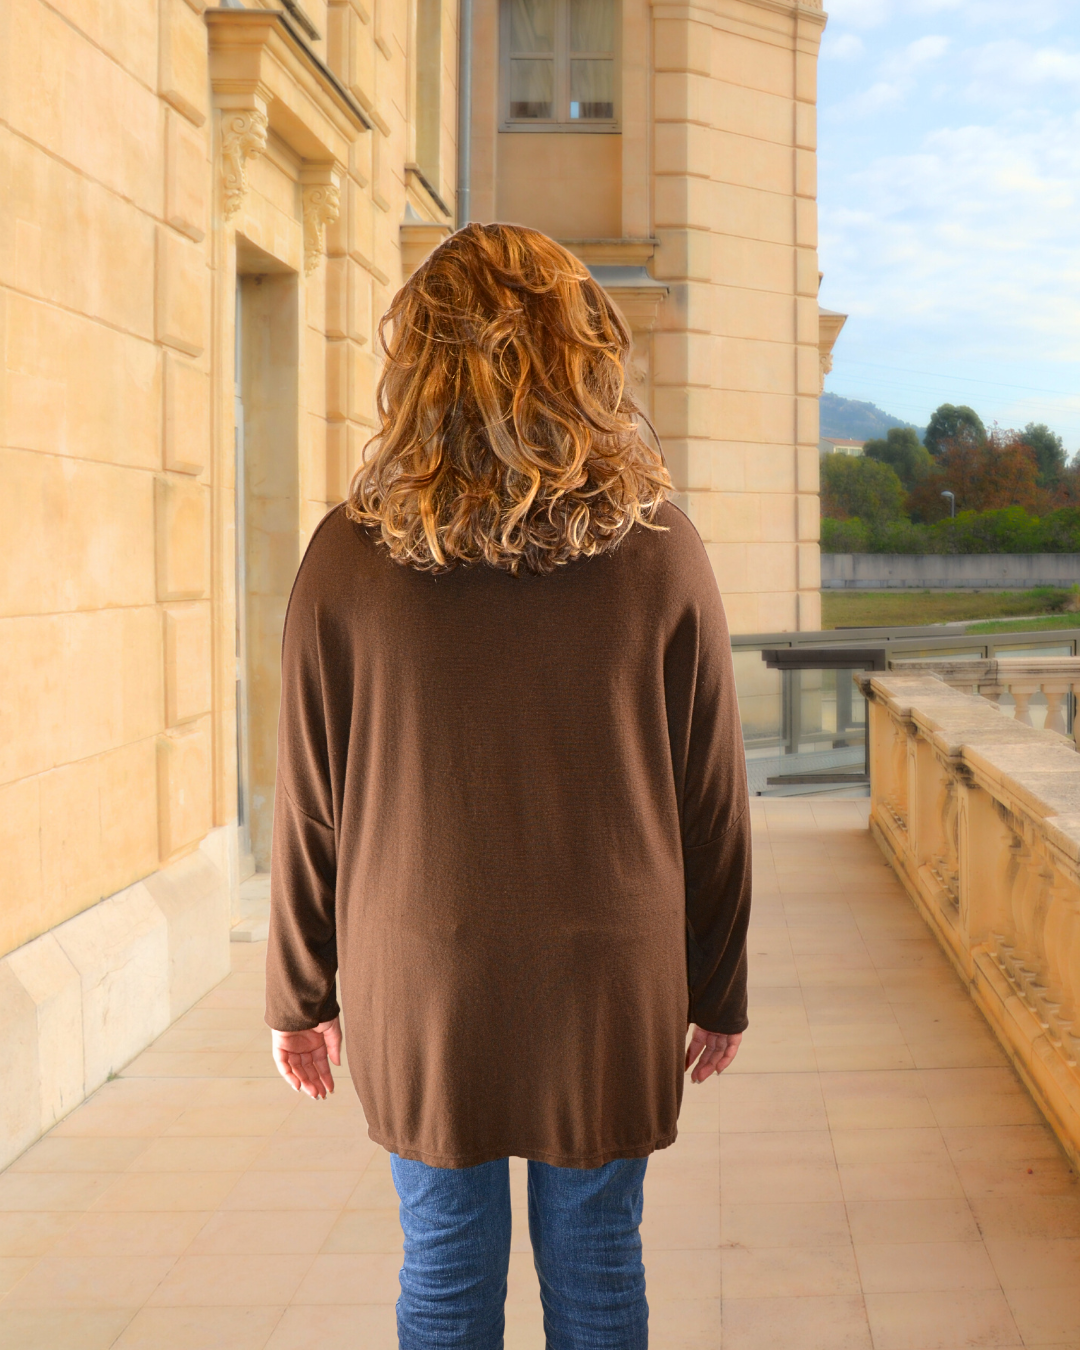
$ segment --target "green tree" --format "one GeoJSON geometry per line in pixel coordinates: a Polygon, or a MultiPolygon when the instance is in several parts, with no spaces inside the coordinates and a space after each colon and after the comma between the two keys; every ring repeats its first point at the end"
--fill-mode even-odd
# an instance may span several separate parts
{"type": "Polygon", "coordinates": [[[1040,487],[1054,487],[1060,480],[1066,467],[1066,454],[1062,438],[1054,433],[1045,423],[1029,423],[1024,428],[1021,438],[1035,453],[1038,466],[1038,482],[1040,487]]]}
{"type": "Polygon", "coordinates": [[[986,437],[986,428],[973,409],[965,405],[942,404],[932,413],[925,435],[925,446],[932,456],[938,456],[944,451],[946,441],[967,440],[982,443],[986,437]]]}
{"type": "Polygon", "coordinates": [[[856,518],[871,526],[900,518],[906,496],[903,486],[893,467],[872,458],[829,453],[821,459],[821,503],[823,516],[842,520],[856,518]]]}
{"type": "Polygon", "coordinates": [[[909,491],[930,472],[932,461],[930,454],[919,440],[916,431],[911,428],[896,427],[888,429],[887,438],[867,440],[863,450],[865,456],[889,465],[894,470],[904,487],[909,491]]]}

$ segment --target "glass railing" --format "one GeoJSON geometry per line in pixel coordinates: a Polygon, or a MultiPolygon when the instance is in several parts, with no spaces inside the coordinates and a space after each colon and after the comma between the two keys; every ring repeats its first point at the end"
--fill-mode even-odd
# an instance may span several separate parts
{"type": "MultiPolygon", "coordinates": [[[[840,629],[815,632],[732,635],[733,658],[751,795],[771,797],[823,793],[866,796],[869,783],[865,702],[852,677],[855,670],[901,665],[905,659],[1070,656],[1080,653],[1080,627],[1046,632],[965,635],[963,625],[912,628],[840,629]],[[768,664],[765,654],[787,650],[784,669],[768,664]],[[877,653],[876,660],[856,660],[858,653],[877,653]],[[851,664],[839,668],[830,663],[851,658],[851,664]]],[[[1043,695],[1032,695],[1030,706],[1032,724],[1040,728],[1047,712],[1043,695]]],[[[1004,694],[1000,704],[1007,709],[1011,700],[1004,694]]],[[[1073,707],[1066,710],[1071,728],[1073,707]]]]}

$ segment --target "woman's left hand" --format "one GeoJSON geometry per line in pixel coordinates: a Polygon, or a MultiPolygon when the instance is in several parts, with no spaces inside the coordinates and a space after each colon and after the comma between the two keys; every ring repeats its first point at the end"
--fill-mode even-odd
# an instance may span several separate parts
{"type": "Polygon", "coordinates": [[[694,1083],[704,1082],[712,1073],[720,1073],[733,1061],[744,1033],[720,1033],[707,1031],[691,1023],[692,1036],[687,1049],[685,1066],[688,1071],[696,1059],[691,1077],[694,1083]]]}
{"type": "Polygon", "coordinates": [[[340,1066],[341,1031],[339,1019],[336,1017],[311,1029],[297,1032],[272,1031],[273,1054],[277,1070],[293,1088],[315,1099],[321,1099],[334,1091],[334,1083],[329,1063],[340,1066]]]}

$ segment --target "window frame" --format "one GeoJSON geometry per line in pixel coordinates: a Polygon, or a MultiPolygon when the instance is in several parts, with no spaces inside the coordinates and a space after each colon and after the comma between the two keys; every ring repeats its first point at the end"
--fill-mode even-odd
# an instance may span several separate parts
{"type": "MultiPolygon", "coordinates": [[[[606,58],[608,54],[570,53],[570,0],[552,0],[555,7],[555,46],[551,59],[553,67],[555,116],[549,119],[531,118],[511,118],[510,113],[511,28],[510,11],[512,0],[499,0],[500,49],[499,72],[499,131],[504,132],[543,132],[609,134],[621,132],[621,63],[622,9],[621,0],[614,0],[613,34],[614,42],[610,58],[613,68],[613,116],[609,119],[570,119],[570,64],[572,59],[606,58]]],[[[537,53],[521,53],[524,59],[536,59],[537,53]]],[[[547,59],[544,53],[538,59],[547,59]]]]}

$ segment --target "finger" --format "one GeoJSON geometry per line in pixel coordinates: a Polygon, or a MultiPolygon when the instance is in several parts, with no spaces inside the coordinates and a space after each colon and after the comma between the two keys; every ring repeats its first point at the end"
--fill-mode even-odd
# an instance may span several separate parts
{"type": "Polygon", "coordinates": [[[691,1065],[696,1060],[707,1044],[707,1033],[696,1026],[687,1049],[685,1066],[688,1070],[691,1065]]]}
{"type": "Polygon", "coordinates": [[[320,1050],[305,1052],[303,1057],[307,1080],[311,1087],[314,1095],[318,1099],[322,1099],[328,1094],[319,1065],[320,1056],[325,1064],[325,1047],[320,1050]]]}
{"type": "Polygon", "coordinates": [[[323,1047],[314,1051],[312,1065],[314,1073],[317,1074],[325,1095],[334,1091],[334,1083],[332,1074],[329,1066],[327,1050],[323,1047]]]}
{"type": "Polygon", "coordinates": [[[293,1072],[288,1061],[288,1053],[280,1049],[275,1049],[274,1056],[275,1065],[279,1073],[293,1090],[300,1091],[300,1086],[299,1080],[293,1072]]]}
{"type": "Polygon", "coordinates": [[[724,1044],[719,1037],[710,1036],[709,1041],[695,1069],[694,1076],[696,1082],[702,1082],[712,1075],[716,1064],[724,1053],[724,1044]]]}
{"type": "Polygon", "coordinates": [[[321,1096],[321,1084],[312,1070],[310,1052],[296,1052],[290,1056],[290,1066],[300,1081],[301,1091],[313,1099],[321,1096]]]}

